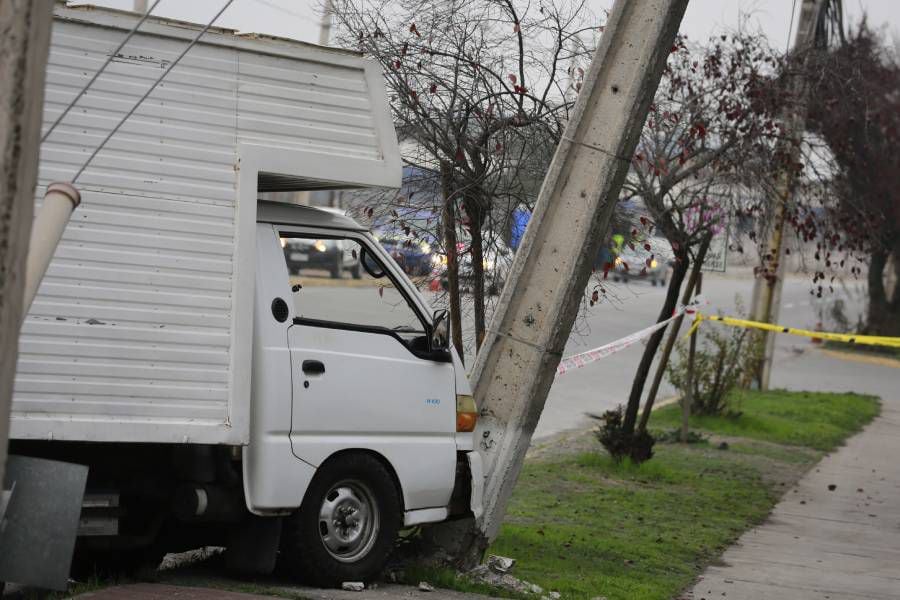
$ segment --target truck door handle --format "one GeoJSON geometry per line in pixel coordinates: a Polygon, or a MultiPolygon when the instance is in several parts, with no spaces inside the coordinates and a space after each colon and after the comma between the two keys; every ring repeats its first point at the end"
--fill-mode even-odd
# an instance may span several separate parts
{"type": "Polygon", "coordinates": [[[323,363],[318,360],[304,360],[302,363],[302,371],[307,374],[323,374],[325,371],[325,367],[323,363]]]}

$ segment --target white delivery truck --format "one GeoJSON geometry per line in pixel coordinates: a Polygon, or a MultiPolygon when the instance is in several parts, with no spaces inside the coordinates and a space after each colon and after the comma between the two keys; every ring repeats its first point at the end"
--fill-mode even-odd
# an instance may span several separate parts
{"type": "MultiPolygon", "coordinates": [[[[372,577],[382,568],[400,528],[480,513],[482,474],[474,443],[475,408],[461,363],[447,344],[445,311],[434,311],[369,232],[349,218],[299,205],[259,200],[268,192],[400,185],[401,164],[381,74],[377,66],[354,53],[212,27],[112,138],[78,180],[83,202],[73,215],[22,328],[11,421],[11,455],[81,464],[89,467],[75,552],[75,563],[98,561],[126,567],[159,560],[164,553],[209,545],[225,545],[228,563],[241,570],[270,571],[277,560],[311,582],[327,585],[372,577]],[[338,277],[317,276],[310,253],[338,246],[355,269],[338,277]]],[[[200,28],[196,25],[150,17],[42,145],[38,191],[53,181],[66,181],[200,28]]],[[[46,85],[44,117],[45,131],[135,25],[137,14],[61,4],[56,7],[46,85]]]]}

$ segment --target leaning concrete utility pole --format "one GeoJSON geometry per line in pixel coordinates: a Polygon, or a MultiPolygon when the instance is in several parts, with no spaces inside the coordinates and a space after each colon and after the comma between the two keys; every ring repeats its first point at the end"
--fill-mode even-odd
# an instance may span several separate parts
{"type": "Polygon", "coordinates": [[[566,129],[548,171],[491,324],[472,371],[476,401],[481,413],[478,438],[485,469],[485,510],[474,545],[483,550],[498,530],[583,297],[593,264],[607,230],[643,126],[689,0],[616,0],[566,129]]]}
{"type": "Polygon", "coordinates": [[[22,319],[26,264],[33,213],[43,101],[44,83],[52,15],[53,0],[1,0],[0,5],[0,127],[0,521],[3,513],[4,497],[3,485],[7,452],[10,408],[18,345],[18,335],[22,319]]]}
{"type": "Polygon", "coordinates": [[[327,46],[330,40],[334,10],[333,5],[333,0],[325,0],[324,2],[322,16],[320,23],[320,27],[318,44],[322,46],[327,46]]]}
{"type": "MultiPolygon", "coordinates": [[[[775,178],[775,207],[774,222],[763,253],[771,257],[768,267],[770,272],[768,277],[755,279],[751,307],[751,319],[767,323],[777,322],[780,310],[782,288],[786,270],[784,232],[788,205],[795,189],[796,175],[793,165],[799,160],[800,146],[805,127],[808,99],[808,87],[803,70],[793,75],[789,85],[791,97],[781,115],[781,120],[785,123],[784,138],[781,144],[781,154],[787,161],[778,171],[775,178]]],[[[803,0],[794,43],[794,52],[800,56],[802,65],[806,63],[806,56],[813,46],[816,35],[816,26],[828,0],[803,0]]],[[[756,382],[759,388],[765,390],[769,387],[774,350],[775,334],[771,332],[762,332],[765,339],[763,357],[758,369],[756,382]]]]}

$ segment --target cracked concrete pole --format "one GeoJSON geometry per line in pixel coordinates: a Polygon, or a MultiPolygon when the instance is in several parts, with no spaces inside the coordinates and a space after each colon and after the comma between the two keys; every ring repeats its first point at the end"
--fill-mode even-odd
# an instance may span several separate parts
{"type": "Polygon", "coordinates": [[[22,316],[23,290],[25,282],[25,265],[32,222],[37,171],[45,73],[52,16],[53,0],[0,0],[0,495],[5,471],[12,387],[16,364],[18,337],[22,316]]]}
{"type": "MultiPolygon", "coordinates": [[[[753,320],[768,323],[778,323],[782,291],[786,270],[786,244],[784,239],[788,206],[792,199],[797,184],[793,169],[780,168],[776,174],[776,190],[772,202],[776,206],[773,226],[763,250],[763,254],[769,253],[774,257],[768,266],[774,269],[773,277],[766,279],[758,276],[754,281],[750,314],[753,320]]],[[[790,75],[789,83],[794,100],[785,104],[780,118],[786,124],[779,150],[789,157],[788,164],[794,164],[800,161],[800,144],[804,132],[808,108],[808,84],[801,69],[790,75]]],[[[820,15],[826,8],[827,0],[803,0],[792,52],[799,55],[805,65],[810,50],[816,42],[820,31],[817,27],[820,15]]],[[[776,333],[761,331],[758,335],[764,339],[763,359],[756,375],[757,388],[764,390],[769,389],[776,333]]]]}
{"type": "Polygon", "coordinates": [[[618,196],[688,0],[616,0],[565,133],[543,183],[539,197],[472,374],[476,400],[481,412],[477,439],[486,469],[485,513],[463,563],[470,563],[496,536],[578,310],[603,237],[607,231],[618,196]]]}

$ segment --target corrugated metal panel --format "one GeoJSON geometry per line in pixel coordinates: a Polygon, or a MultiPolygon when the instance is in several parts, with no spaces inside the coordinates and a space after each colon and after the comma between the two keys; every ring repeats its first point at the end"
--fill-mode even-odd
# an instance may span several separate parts
{"type": "MultiPolygon", "coordinates": [[[[235,338],[248,337],[252,296],[239,281],[252,282],[253,188],[245,179],[265,170],[262,183],[292,181],[311,187],[385,184],[399,174],[396,146],[378,75],[360,59],[279,40],[249,39],[216,29],[193,48],[100,152],[78,181],[83,201],[68,226],[22,330],[11,427],[12,437],[159,442],[247,443],[249,434],[249,339],[237,346],[235,338]]],[[[41,148],[38,194],[52,181],[67,181],[195,34],[190,27],[151,18],[108,67],[41,148]]],[[[134,14],[57,7],[48,63],[44,118],[45,131],[105,61],[137,19],[134,14]]]]}
{"type": "MultiPolygon", "coordinates": [[[[13,434],[21,437],[52,436],[57,439],[104,439],[104,433],[73,432],[65,423],[129,423],[137,428],[135,442],[228,439],[234,236],[235,232],[236,50],[197,45],[98,155],[79,181],[83,201],[69,225],[22,330],[14,406],[13,434]]],[[[114,61],[42,147],[38,191],[53,180],[67,180],[184,46],[184,41],[137,35],[124,53],[135,58],[114,61]]],[[[47,128],[121,40],[123,31],[58,21],[54,25],[47,77],[44,121],[47,128]]]]}
{"type": "Polygon", "coordinates": [[[381,151],[373,117],[371,95],[359,68],[313,63],[301,63],[281,57],[258,54],[242,53],[239,58],[238,128],[240,141],[295,150],[314,150],[324,154],[372,159],[380,159],[381,151]]]}

